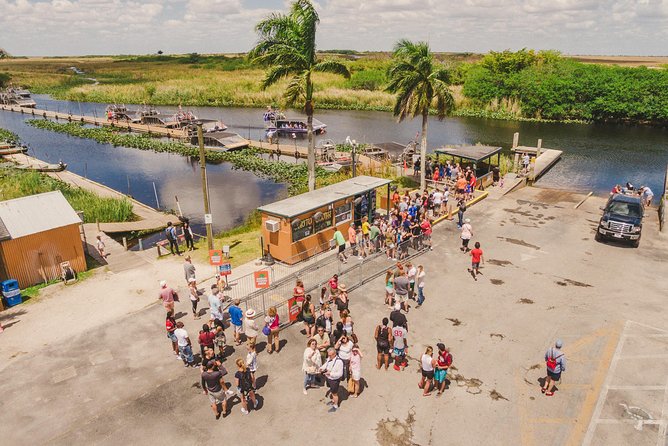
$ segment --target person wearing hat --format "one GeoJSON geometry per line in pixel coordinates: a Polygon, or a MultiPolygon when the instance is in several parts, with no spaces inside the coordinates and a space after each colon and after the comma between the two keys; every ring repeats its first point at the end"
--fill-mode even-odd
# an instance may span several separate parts
{"type": "Polygon", "coordinates": [[[472,227],[470,223],[470,219],[466,218],[464,223],[461,227],[461,233],[462,245],[459,249],[463,252],[468,252],[469,250],[468,244],[473,235],[472,227]]]}
{"type": "Polygon", "coordinates": [[[162,301],[164,308],[168,311],[174,312],[174,303],[176,299],[176,294],[172,288],[168,287],[166,281],[162,280],[160,283],[160,290],[158,300],[162,301]]]}
{"type": "Polygon", "coordinates": [[[546,352],[544,358],[546,363],[547,373],[544,384],[540,390],[547,396],[551,396],[554,395],[554,388],[553,384],[560,381],[561,373],[566,370],[566,359],[565,355],[561,350],[563,343],[559,338],[555,343],[554,347],[549,348],[546,352]]]}
{"type": "Polygon", "coordinates": [[[196,280],[193,276],[187,280],[188,282],[189,294],[191,302],[193,317],[195,320],[199,319],[199,315],[197,311],[197,307],[200,299],[199,296],[199,292],[197,288],[196,280]]]}
{"type": "Polygon", "coordinates": [[[341,282],[338,286],[339,292],[335,300],[336,307],[339,312],[341,317],[344,310],[347,310],[349,306],[349,299],[346,286],[341,282]]]}
{"type": "Polygon", "coordinates": [[[452,363],[452,355],[448,350],[442,342],[437,344],[438,351],[436,361],[437,359],[437,364],[434,373],[434,378],[436,382],[436,388],[438,389],[437,396],[440,396],[446,388],[446,380],[447,372],[452,363]]]}
{"type": "Polygon", "coordinates": [[[245,316],[243,320],[243,326],[246,337],[248,344],[256,344],[256,340],[259,333],[259,329],[255,320],[256,311],[251,308],[246,311],[245,316]]]}

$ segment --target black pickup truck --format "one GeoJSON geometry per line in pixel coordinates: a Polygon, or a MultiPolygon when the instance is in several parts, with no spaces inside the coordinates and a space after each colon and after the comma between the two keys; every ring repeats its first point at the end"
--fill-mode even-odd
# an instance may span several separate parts
{"type": "Polygon", "coordinates": [[[611,196],[603,210],[603,214],[600,220],[596,235],[596,240],[601,241],[605,239],[630,242],[632,246],[638,247],[640,241],[642,228],[642,222],[644,215],[644,207],[640,197],[635,195],[615,194],[611,196]]]}

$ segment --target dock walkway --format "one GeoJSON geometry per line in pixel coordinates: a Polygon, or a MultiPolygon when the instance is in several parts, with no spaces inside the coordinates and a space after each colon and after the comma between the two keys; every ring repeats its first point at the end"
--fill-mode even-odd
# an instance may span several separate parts
{"type": "Polygon", "coordinates": [[[537,180],[553,166],[561,157],[563,152],[561,150],[549,149],[541,150],[540,154],[535,160],[533,171],[531,176],[533,181],[537,180]]]}
{"type": "MultiPolygon", "coordinates": [[[[297,145],[286,142],[282,144],[270,144],[266,141],[249,140],[251,146],[259,149],[265,152],[273,152],[280,151],[281,155],[291,156],[294,157],[296,152],[300,158],[307,158],[308,154],[308,147],[297,145]]],[[[364,167],[373,169],[382,167],[382,163],[368,156],[360,154],[356,154],[356,158],[364,167]]],[[[350,153],[336,151],[337,156],[350,156],[350,153]]]]}
{"type": "Polygon", "coordinates": [[[149,263],[145,257],[134,251],[125,250],[125,247],[103,232],[97,230],[96,224],[83,224],[89,255],[100,264],[105,266],[112,272],[117,273],[123,271],[135,269],[147,266],[149,263]],[[108,254],[104,259],[100,256],[96,248],[96,236],[101,234],[101,238],[105,245],[105,253],[108,254]]]}

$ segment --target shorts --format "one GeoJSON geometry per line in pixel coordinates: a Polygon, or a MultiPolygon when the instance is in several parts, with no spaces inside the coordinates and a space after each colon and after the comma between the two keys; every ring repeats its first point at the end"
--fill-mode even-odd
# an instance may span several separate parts
{"type": "Polygon", "coordinates": [[[440,383],[444,381],[447,375],[447,369],[436,369],[434,372],[434,377],[436,381],[440,383]]]}
{"type": "Polygon", "coordinates": [[[355,381],[360,381],[361,377],[361,370],[351,370],[352,375],[352,379],[355,381]]]}
{"type": "Polygon", "coordinates": [[[167,335],[171,342],[177,342],[177,338],[173,332],[168,332],[167,335]]]}
{"type": "Polygon", "coordinates": [[[340,383],[340,379],[333,379],[327,378],[326,381],[327,381],[327,385],[330,390],[332,394],[337,394],[339,390],[340,383]]]}
{"type": "Polygon", "coordinates": [[[472,269],[476,270],[479,269],[480,262],[472,262],[472,269]]]}
{"type": "Polygon", "coordinates": [[[251,387],[247,389],[244,389],[238,388],[238,394],[242,396],[247,397],[250,393],[250,392],[254,391],[254,389],[251,385],[251,387]]]}
{"type": "Polygon", "coordinates": [[[343,253],[344,252],[346,247],[345,248],[345,244],[341,245],[339,245],[338,251],[339,253],[343,253]]]}
{"type": "Polygon", "coordinates": [[[434,370],[427,371],[423,370],[421,370],[422,377],[426,378],[427,379],[433,379],[434,377],[434,370]]]}
{"type": "Polygon", "coordinates": [[[215,392],[208,390],[208,397],[212,405],[213,404],[221,404],[226,401],[227,397],[225,391],[221,389],[221,391],[217,392],[215,392]]]}
{"type": "Polygon", "coordinates": [[[465,191],[465,189],[459,189],[458,187],[457,192],[459,194],[463,194],[465,191]]]}
{"type": "Polygon", "coordinates": [[[400,349],[395,347],[393,350],[394,355],[397,356],[404,356],[405,352],[405,349],[400,349]]]}
{"type": "Polygon", "coordinates": [[[548,368],[547,373],[548,377],[554,381],[560,381],[560,378],[561,372],[555,373],[557,372],[550,371],[548,368]]]}
{"type": "Polygon", "coordinates": [[[237,334],[237,333],[239,334],[243,333],[243,326],[241,325],[236,325],[232,324],[232,325],[234,328],[234,333],[237,334]]]}
{"type": "Polygon", "coordinates": [[[314,325],[315,321],[316,320],[312,317],[303,317],[303,322],[310,326],[310,325],[314,325]]]}
{"type": "Polygon", "coordinates": [[[389,345],[385,346],[381,346],[381,345],[377,343],[377,352],[380,354],[388,355],[389,353],[390,348],[389,345]]]}

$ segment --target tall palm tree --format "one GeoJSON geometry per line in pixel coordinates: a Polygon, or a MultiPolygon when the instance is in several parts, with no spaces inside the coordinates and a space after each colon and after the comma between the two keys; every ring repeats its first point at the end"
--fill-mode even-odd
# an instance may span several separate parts
{"type": "Polygon", "coordinates": [[[314,72],[329,72],[349,78],[351,74],[344,64],[331,60],[319,60],[316,53],[316,28],[320,18],[310,0],[296,0],[291,6],[289,14],[274,13],[258,23],[255,28],[259,36],[259,41],[249,54],[250,60],[269,66],[262,83],[262,89],[267,88],[281,79],[289,77],[290,81],[285,92],[286,103],[290,106],[302,103],[307,116],[308,154],[308,186],[310,191],[315,190],[315,143],[313,135],[313,115],[314,111],[313,96],[314,88],[312,77],[314,72]]]}
{"type": "Polygon", "coordinates": [[[400,122],[408,116],[414,119],[417,115],[422,115],[421,162],[421,169],[420,188],[426,190],[426,159],[428,116],[431,107],[435,108],[439,120],[443,120],[452,109],[454,104],[454,99],[449,89],[450,77],[448,70],[435,59],[426,42],[419,42],[415,43],[408,40],[399,40],[394,48],[392,63],[388,71],[389,83],[386,90],[397,95],[393,112],[400,122]]]}

